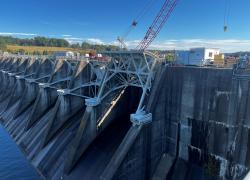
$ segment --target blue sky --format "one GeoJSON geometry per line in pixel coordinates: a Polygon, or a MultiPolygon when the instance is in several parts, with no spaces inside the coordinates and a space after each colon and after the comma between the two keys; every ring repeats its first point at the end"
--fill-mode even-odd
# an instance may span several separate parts
{"type": "MultiPolygon", "coordinates": [[[[25,38],[38,35],[42,36],[64,38],[73,43],[75,42],[88,41],[94,43],[99,43],[114,44],[116,37],[124,33],[132,21],[150,0],[49,0],[1,0],[0,13],[0,35],[12,35],[25,38]]],[[[230,0],[230,14],[228,20],[228,32],[223,32],[225,4],[225,0],[180,0],[171,17],[162,31],[150,48],[169,49],[186,49],[201,46],[221,48],[224,52],[243,50],[250,50],[250,15],[249,11],[250,5],[250,0],[230,0]]],[[[144,35],[164,1],[165,0],[155,0],[148,12],[139,23],[138,27],[129,35],[127,42],[130,47],[134,47],[144,35]]]]}

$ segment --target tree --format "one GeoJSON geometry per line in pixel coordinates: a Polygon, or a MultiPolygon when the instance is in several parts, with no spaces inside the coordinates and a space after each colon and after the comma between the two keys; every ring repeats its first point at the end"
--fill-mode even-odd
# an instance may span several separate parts
{"type": "Polygon", "coordinates": [[[37,51],[35,51],[34,50],[33,55],[41,55],[41,52],[37,51]]]}
{"type": "Polygon", "coordinates": [[[19,49],[18,52],[19,54],[24,55],[25,54],[25,50],[23,49],[19,49]]]}
{"type": "Polygon", "coordinates": [[[83,50],[84,49],[91,49],[91,45],[89,43],[85,42],[83,42],[81,46],[83,50]]]}
{"type": "Polygon", "coordinates": [[[174,54],[172,53],[167,53],[165,56],[166,61],[174,61],[174,54]]]}
{"type": "Polygon", "coordinates": [[[48,55],[49,54],[47,50],[44,50],[42,54],[44,55],[48,55]]]}
{"type": "Polygon", "coordinates": [[[6,48],[6,44],[1,38],[0,40],[0,50],[5,50],[6,48]]]}
{"type": "Polygon", "coordinates": [[[80,44],[78,43],[74,44],[73,45],[72,43],[71,48],[81,48],[80,44]]]}
{"type": "Polygon", "coordinates": [[[105,45],[91,44],[87,42],[84,42],[80,45],[79,43],[70,45],[70,44],[67,40],[63,39],[51,38],[42,37],[40,36],[29,39],[28,38],[26,39],[15,38],[10,36],[0,36],[0,49],[5,49],[7,45],[11,45],[28,46],[34,46],[53,47],[70,47],[75,48],[79,50],[82,49],[82,50],[86,50],[88,51],[93,50],[97,52],[110,51],[114,51],[119,50],[119,47],[111,45],[105,45]]]}

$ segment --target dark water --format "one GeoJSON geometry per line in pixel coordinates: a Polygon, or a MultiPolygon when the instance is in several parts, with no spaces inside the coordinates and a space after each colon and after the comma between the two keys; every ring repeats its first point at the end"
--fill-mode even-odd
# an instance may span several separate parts
{"type": "Polygon", "coordinates": [[[0,124],[0,180],[41,180],[33,167],[31,166],[12,140],[0,124]]]}

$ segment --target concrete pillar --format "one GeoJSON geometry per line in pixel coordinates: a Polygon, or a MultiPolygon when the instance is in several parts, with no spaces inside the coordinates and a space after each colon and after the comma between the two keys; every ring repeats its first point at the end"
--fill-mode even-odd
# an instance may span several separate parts
{"type": "Polygon", "coordinates": [[[82,111],[84,111],[85,107],[84,103],[84,99],[79,97],[68,94],[65,95],[59,95],[58,100],[57,98],[56,104],[53,108],[53,111],[49,117],[48,115],[47,121],[46,119],[47,123],[46,131],[43,133],[44,139],[41,145],[43,147],[52,139],[54,135],[59,132],[62,127],[72,123],[71,121],[70,123],[71,117],[73,117],[77,112],[82,111]]]}
{"type": "Polygon", "coordinates": [[[73,138],[69,148],[67,158],[65,164],[65,168],[64,170],[66,174],[70,173],[71,170],[84,151],[92,141],[96,133],[95,134],[96,129],[94,129],[95,113],[94,107],[92,106],[87,106],[83,117],[82,117],[79,128],[77,130],[75,137],[73,138]],[[83,142],[82,140],[83,138],[83,142]]]}
{"type": "Polygon", "coordinates": [[[124,138],[122,142],[114,154],[109,163],[104,170],[100,178],[102,180],[112,180],[114,176],[121,164],[128,152],[138,136],[141,131],[143,125],[133,125],[129,130],[124,138]]]}
{"type": "Polygon", "coordinates": [[[37,121],[46,113],[48,109],[52,107],[55,103],[57,98],[57,93],[56,89],[53,89],[49,87],[44,87],[40,86],[40,89],[38,97],[36,99],[34,106],[30,115],[27,123],[26,130],[28,129],[37,121]]]}

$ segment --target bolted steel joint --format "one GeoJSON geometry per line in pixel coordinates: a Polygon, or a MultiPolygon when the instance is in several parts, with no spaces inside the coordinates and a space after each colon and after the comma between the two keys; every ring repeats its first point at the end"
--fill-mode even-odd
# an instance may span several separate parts
{"type": "Polygon", "coordinates": [[[142,112],[138,112],[134,114],[131,114],[130,117],[130,121],[134,124],[139,125],[143,125],[148,124],[152,122],[152,113],[151,113],[146,114],[143,110],[142,112]]]}
{"type": "Polygon", "coordinates": [[[96,106],[100,104],[100,99],[98,98],[88,98],[90,99],[85,99],[85,105],[87,106],[91,106],[92,107],[96,106]]]}

